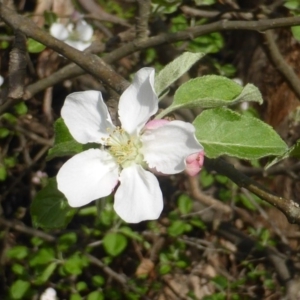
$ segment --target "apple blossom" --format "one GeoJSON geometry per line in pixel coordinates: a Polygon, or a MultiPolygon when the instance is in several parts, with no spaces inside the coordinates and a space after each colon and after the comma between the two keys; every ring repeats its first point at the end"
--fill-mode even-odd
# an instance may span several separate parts
{"type": "Polygon", "coordinates": [[[114,200],[114,208],[117,214],[126,222],[135,223],[145,220],[152,220],[158,218],[163,208],[163,199],[157,178],[148,170],[154,170],[163,174],[176,174],[186,169],[186,159],[189,155],[200,152],[203,148],[196,139],[194,134],[195,129],[192,124],[181,121],[164,122],[164,120],[147,121],[158,111],[158,98],[154,90],[154,68],[143,68],[137,72],[132,83],[120,97],[118,112],[122,127],[114,127],[107,108],[99,91],[88,91],[73,93],[67,96],[61,112],[62,117],[71,134],[81,144],[98,143],[102,145],[99,149],[90,149],[75,155],[64,164],[59,171],[57,177],[58,188],[66,197],[70,206],[79,207],[110,194],[120,182],[116,190],[114,200]]]}
{"type": "Polygon", "coordinates": [[[46,289],[42,295],[41,294],[40,300],[54,300],[58,299],[56,297],[56,293],[55,289],[54,289],[50,287],[46,289]]]}
{"type": "Polygon", "coordinates": [[[70,46],[80,51],[84,50],[90,46],[93,34],[93,28],[87,23],[81,19],[76,22],[75,27],[73,23],[71,23],[66,26],[60,23],[53,23],[50,28],[50,34],[54,37],[64,42],[70,46]]]}

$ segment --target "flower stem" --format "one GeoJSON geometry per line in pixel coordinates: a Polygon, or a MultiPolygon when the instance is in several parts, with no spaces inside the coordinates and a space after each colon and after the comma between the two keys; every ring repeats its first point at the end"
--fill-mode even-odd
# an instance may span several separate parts
{"type": "Polygon", "coordinates": [[[154,119],[161,119],[174,110],[172,106],[169,106],[169,107],[160,112],[158,115],[156,115],[154,119]]]}

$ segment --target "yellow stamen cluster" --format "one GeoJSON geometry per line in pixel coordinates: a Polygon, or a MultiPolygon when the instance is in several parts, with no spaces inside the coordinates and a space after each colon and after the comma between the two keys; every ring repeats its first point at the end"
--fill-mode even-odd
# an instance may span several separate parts
{"type": "Polygon", "coordinates": [[[108,150],[116,160],[118,164],[124,167],[128,165],[132,162],[138,162],[142,161],[142,156],[139,152],[139,148],[141,147],[141,144],[137,137],[132,137],[125,131],[121,127],[117,127],[110,133],[108,138],[103,139],[103,144],[108,147],[108,150]]]}

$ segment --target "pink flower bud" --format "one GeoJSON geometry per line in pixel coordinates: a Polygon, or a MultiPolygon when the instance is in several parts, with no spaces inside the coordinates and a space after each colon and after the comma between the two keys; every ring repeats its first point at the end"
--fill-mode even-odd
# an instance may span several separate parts
{"type": "Polygon", "coordinates": [[[155,119],[150,121],[145,125],[144,129],[155,129],[165,125],[165,124],[169,123],[169,121],[164,119],[155,119]]]}
{"type": "Polygon", "coordinates": [[[204,152],[202,149],[200,152],[189,155],[186,159],[186,168],[185,170],[189,176],[193,176],[197,175],[200,171],[203,165],[204,161],[204,152]]]}

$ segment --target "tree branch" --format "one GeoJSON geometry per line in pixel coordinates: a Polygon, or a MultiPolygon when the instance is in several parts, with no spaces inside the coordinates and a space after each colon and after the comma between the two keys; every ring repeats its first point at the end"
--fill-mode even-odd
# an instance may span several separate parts
{"type": "Polygon", "coordinates": [[[0,2],[0,15],[3,21],[15,30],[19,30],[28,36],[36,40],[61,54],[73,62],[74,62],[87,72],[90,73],[99,79],[119,93],[122,93],[129,84],[124,78],[110,68],[102,59],[95,55],[84,52],[84,53],[73,48],[63,42],[56,39],[48,33],[37,26],[33,21],[18,14],[12,10],[6,7],[0,2]]]}
{"type": "Polygon", "coordinates": [[[228,163],[222,159],[213,159],[205,158],[205,166],[209,169],[215,170],[220,174],[224,175],[230,179],[240,187],[244,187],[245,188],[267,202],[281,211],[287,218],[290,223],[296,223],[300,225],[300,205],[292,200],[281,197],[276,196],[271,193],[261,186],[255,181],[243,174],[237,171],[234,166],[228,163]]]}
{"type": "Polygon", "coordinates": [[[136,18],[136,34],[137,40],[142,40],[147,39],[148,35],[148,22],[150,14],[151,6],[151,1],[149,0],[137,0],[138,8],[138,15],[136,18]]]}
{"type": "Polygon", "coordinates": [[[283,76],[294,92],[299,100],[300,100],[300,81],[297,75],[292,68],[285,60],[283,56],[282,56],[278,47],[275,42],[273,33],[270,29],[264,33],[265,45],[267,49],[267,53],[273,65],[281,74],[283,76]]]}

